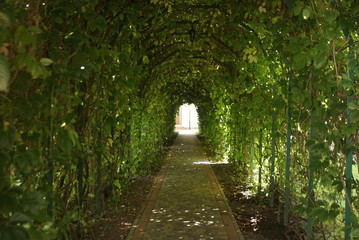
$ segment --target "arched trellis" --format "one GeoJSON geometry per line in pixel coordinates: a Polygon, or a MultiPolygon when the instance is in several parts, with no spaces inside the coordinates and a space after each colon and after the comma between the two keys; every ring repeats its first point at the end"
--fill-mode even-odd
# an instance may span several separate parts
{"type": "Polygon", "coordinates": [[[101,204],[109,193],[119,194],[132,176],[150,167],[162,146],[172,134],[173,119],[177,106],[184,102],[196,102],[200,108],[201,129],[219,152],[228,151],[232,161],[251,173],[257,172],[255,154],[263,179],[271,179],[270,187],[261,180],[260,192],[270,193],[272,203],[286,204],[285,220],[296,215],[308,219],[307,237],[317,238],[319,233],[312,233],[312,223],[319,227],[344,216],[340,200],[346,203],[345,239],[356,234],[356,206],[352,204],[352,188],[357,179],[352,176],[352,154],[356,153],[358,111],[356,82],[357,76],[358,9],[356,1],[277,1],[190,1],[84,1],[65,4],[59,0],[50,3],[10,1],[0,2],[0,88],[2,92],[0,136],[4,141],[1,147],[1,196],[10,196],[5,205],[10,206],[0,217],[7,227],[4,231],[37,231],[41,234],[50,234],[41,211],[28,212],[47,201],[49,215],[57,220],[64,219],[66,211],[71,212],[80,229],[84,207],[95,205],[97,215],[101,214],[101,204]],[[23,212],[30,220],[24,218],[32,230],[12,221],[15,212],[23,212]],[[298,212],[291,215],[288,211],[294,204],[299,206],[298,212]],[[90,204],[91,196],[95,196],[96,204],[90,204]],[[27,199],[37,199],[28,206],[27,199]],[[17,186],[18,192],[9,191],[17,186]]]}

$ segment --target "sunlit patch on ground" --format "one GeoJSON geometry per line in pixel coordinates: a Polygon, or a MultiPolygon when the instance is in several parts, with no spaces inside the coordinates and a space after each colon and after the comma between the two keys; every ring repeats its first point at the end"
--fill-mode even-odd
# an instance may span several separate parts
{"type": "Polygon", "coordinates": [[[208,165],[223,164],[228,164],[228,161],[217,162],[209,161],[196,161],[192,163],[195,165],[208,165]]]}
{"type": "Polygon", "coordinates": [[[198,129],[176,129],[176,133],[177,132],[181,135],[196,135],[198,133],[198,129]]]}

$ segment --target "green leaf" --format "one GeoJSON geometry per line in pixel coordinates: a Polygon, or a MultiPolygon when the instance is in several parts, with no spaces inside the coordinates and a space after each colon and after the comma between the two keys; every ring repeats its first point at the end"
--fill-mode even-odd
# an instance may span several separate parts
{"type": "Polygon", "coordinates": [[[327,61],[327,57],[326,52],[319,52],[314,58],[314,66],[316,69],[320,69],[321,68],[325,65],[327,61]]]}
{"type": "Polygon", "coordinates": [[[351,229],[351,236],[354,237],[358,237],[359,235],[359,226],[355,227],[352,231],[351,229]]]}
{"type": "Polygon", "coordinates": [[[339,13],[337,10],[334,10],[330,11],[325,11],[324,13],[324,17],[327,22],[333,23],[336,19],[338,17],[339,13]]]}
{"type": "Polygon", "coordinates": [[[25,223],[30,221],[30,218],[26,215],[22,213],[18,212],[15,213],[11,216],[10,221],[12,223],[25,223]]]}
{"type": "Polygon", "coordinates": [[[30,33],[34,34],[38,34],[42,33],[42,31],[39,27],[35,26],[31,26],[27,28],[27,31],[30,33]]]}
{"type": "MultiPolygon", "coordinates": [[[[20,25],[16,30],[14,35],[14,39],[16,43],[21,43],[24,45],[35,45],[36,41],[36,39],[24,26],[20,25]]],[[[32,30],[31,28],[30,30],[32,30]]]]}
{"type": "Polygon", "coordinates": [[[310,9],[311,8],[307,7],[303,9],[303,17],[306,21],[310,16],[310,9]]]}
{"type": "Polygon", "coordinates": [[[37,62],[35,63],[34,64],[29,66],[30,69],[29,69],[33,78],[37,78],[46,77],[48,73],[44,66],[43,66],[37,62]]]}
{"type": "Polygon", "coordinates": [[[296,16],[300,15],[301,9],[302,11],[302,6],[297,5],[293,10],[293,14],[296,16]]]}
{"type": "Polygon", "coordinates": [[[75,146],[80,144],[80,143],[78,139],[78,135],[76,131],[75,130],[71,128],[67,128],[66,130],[67,130],[69,138],[71,141],[74,147],[75,146]]]}
{"type": "Polygon", "coordinates": [[[6,57],[1,54],[0,55],[0,91],[7,91],[7,86],[10,79],[10,76],[9,63],[6,57]]]}
{"type": "Polygon", "coordinates": [[[319,158],[315,157],[314,157],[312,161],[313,162],[311,162],[309,167],[315,171],[319,169],[320,167],[321,169],[322,163],[319,158]]]}
{"type": "Polygon", "coordinates": [[[0,27],[7,27],[11,24],[10,23],[8,16],[6,15],[2,12],[0,12],[0,27]]]}
{"type": "Polygon", "coordinates": [[[348,103],[348,108],[354,110],[358,109],[358,107],[357,102],[353,102],[355,101],[348,103]]]}
{"type": "Polygon", "coordinates": [[[342,81],[341,79],[340,85],[345,89],[351,88],[353,85],[354,84],[352,79],[350,78],[348,74],[343,74],[342,77],[342,81]]]}
{"type": "Polygon", "coordinates": [[[148,56],[144,55],[142,59],[142,62],[145,64],[149,64],[149,60],[148,56]]]}
{"type": "Polygon", "coordinates": [[[257,63],[258,59],[257,56],[253,55],[248,55],[249,64],[250,63],[257,63]]]}
{"type": "Polygon", "coordinates": [[[329,215],[329,213],[326,209],[321,207],[318,207],[313,210],[313,211],[309,213],[309,216],[315,217],[319,219],[319,221],[323,221],[327,219],[329,215]]]}
{"type": "Polygon", "coordinates": [[[303,53],[299,53],[295,55],[294,58],[295,65],[297,69],[301,69],[305,67],[307,59],[306,55],[303,53]]]}
{"type": "Polygon", "coordinates": [[[356,123],[359,119],[359,111],[357,110],[353,110],[350,115],[350,120],[354,123],[356,123]]]}
{"type": "Polygon", "coordinates": [[[295,16],[299,16],[303,8],[303,2],[299,1],[295,1],[295,7],[293,9],[293,13],[295,16]]]}
{"type": "Polygon", "coordinates": [[[31,74],[33,78],[46,77],[48,73],[45,67],[36,59],[34,54],[28,54],[26,55],[20,54],[15,57],[15,64],[19,66],[17,67],[26,67],[27,72],[31,73],[31,74]]]}
{"type": "Polygon", "coordinates": [[[45,66],[48,66],[54,63],[53,62],[51,59],[47,58],[42,58],[40,61],[41,64],[45,66]]]}
{"type": "Polygon", "coordinates": [[[352,87],[353,83],[353,81],[351,80],[342,80],[340,83],[340,84],[344,89],[348,89],[348,88],[352,87]]]}
{"type": "Polygon", "coordinates": [[[116,187],[119,189],[121,189],[121,185],[119,181],[120,180],[115,180],[114,185],[116,187]]]}

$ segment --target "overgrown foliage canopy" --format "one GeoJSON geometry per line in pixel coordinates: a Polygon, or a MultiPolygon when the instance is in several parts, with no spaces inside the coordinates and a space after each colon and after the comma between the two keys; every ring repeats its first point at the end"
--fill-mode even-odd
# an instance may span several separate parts
{"type": "Polygon", "coordinates": [[[6,0],[0,2],[0,239],[32,239],[71,238],[75,232],[81,237],[88,223],[84,219],[93,212],[100,217],[103,203],[117,198],[127,187],[131,177],[146,172],[154,166],[165,145],[173,135],[175,113],[182,103],[195,103],[198,109],[202,134],[220,158],[226,158],[246,175],[251,176],[247,180],[257,194],[268,194],[270,204],[279,206],[279,215],[298,238],[306,235],[308,239],[355,239],[359,236],[358,213],[358,166],[356,162],[358,148],[359,94],[358,81],[359,67],[358,56],[359,2],[355,0],[325,0],[321,1],[279,0],[264,1],[254,0],[83,0],[79,1],[45,0],[6,0]]]}

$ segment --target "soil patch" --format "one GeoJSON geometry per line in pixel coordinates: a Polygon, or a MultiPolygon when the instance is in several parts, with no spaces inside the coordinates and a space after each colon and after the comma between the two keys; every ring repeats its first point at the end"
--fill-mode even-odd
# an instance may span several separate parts
{"type": "Polygon", "coordinates": [[[245,181],[239,179],[240,174],[232,164],[214,164],[212,167],[223,190],[239,226],[243,234],[245,239],[258,240],[286,240],[286,229],[283,225],[278,223],[276,208],[271,208],[267,205],[268,199],[261,196],[251,195],[245,181]]]}
{"type": "Polygon", "coordinates": [[[115,202],[107,203],[104,210],[104,216],[96,220],[93,224],[87,231],[85,239],[90,240],[124,240],[127,236],[146,199],[155,179],[155,173],[151,173],[151,174],[134,178],[131,183],[128,191],[123,194],[120,201],[116,203],[115,202]]]}

